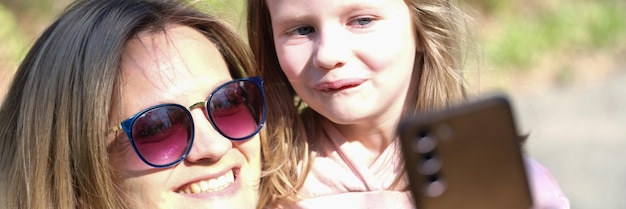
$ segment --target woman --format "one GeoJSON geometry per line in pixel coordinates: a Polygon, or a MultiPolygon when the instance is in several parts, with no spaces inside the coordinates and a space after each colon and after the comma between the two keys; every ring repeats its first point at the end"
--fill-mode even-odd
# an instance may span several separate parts
{"type": "Polygon", "coordinates": [[[261,145],[267,142],[259,134],[265,119],[265,104],[261,79],[256,76],[249,50],[236,33],[221,21],[180,2],[173,1],[125,0],[88,0],[75,2],[40,36],[19,67],[9,92],[0,109],[1,169],[2,175],[0,201],[2,208],[255,208],[259,197],[261,169],[261,145]]]}

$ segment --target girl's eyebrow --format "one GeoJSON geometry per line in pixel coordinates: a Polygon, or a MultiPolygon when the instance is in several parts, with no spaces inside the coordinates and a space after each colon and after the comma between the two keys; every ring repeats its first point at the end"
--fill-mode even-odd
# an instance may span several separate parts
{"type": "Polygon", "coordinates": [[[312,19],[313,16],[314,18],[314,15],[298,13],[299,12],[282,12],[277,15],[272,15],[271,19],[273,24],[283,24],[293,22],[304,22],[304,21],[312,19]]]}
{"type": "MultiPolygon", "coordinates": [[[[312,21],[311,20],[316,18],[316,14],[307,13],[303,13],[296,11],[284,9],[277,14],[271,14],[272,24],[278,26],[289,24],[312,21]]],[[[369,13],[379,13],[382,11],[376,5],[366,4],[352,4],[350,5],[345,5],[335,11],[338,15],[346,15],[358,11],[369,13]]]]}
{"type": "Polygon", "coordinates": [[[295,12],[287,12],[275,17],[273,15],[271,18],[271,22],[273,30],[279,31],[283,31],[288,29],[296,25],[298,25],[306,23],[310,23],[313,18],[314,20],[314,15],[297,13],[295,12]]]}

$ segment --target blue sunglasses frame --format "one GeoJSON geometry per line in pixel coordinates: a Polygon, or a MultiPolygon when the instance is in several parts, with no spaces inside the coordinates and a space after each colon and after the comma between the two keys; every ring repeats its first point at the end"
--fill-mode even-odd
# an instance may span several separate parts
{"type": "Polygon", "coordinates": [[[266,101],[263,85],[263,79],[259,76],[253,77],[234,79],[224,83],[215,88],[207,98],[205,101],[198,102],[192,105],[188,108],[179,104],[171,103],[160,104],[149,107],[133,115],[116,126],[107,130],[106,135],[121,130],[125,132],[135,152],[143,162],[153,167],[160,168],[166,168],[177,164],[183,161],[187,156],[192,148],[195,136],[195,130],[194,121],[190,111],[195,108],[204,107],[205,115],[212,125],[214,129],[229,140],[238,141],[246,140],[259,133],[266,121],[266,101]],[[139,151],[133,138],[132,128],[138,118],[147,112],[162,107],[174,107],[182,109],[188,117],[190,121],[190,139],[188,140],[186,148],[184,152],[178,159],[173,162],[161,165],[149,162],[139,151]],[[206,104],[211,100],[217,91],[228,85],[243,81],[252,82],[259,90],[261,94],[262,104],[262,108],[261,119],[258,123],[256,130],[252,133],[243,137],[238,138],[234,138],[227,135],[219,128],[215,121],[206,104]]]}

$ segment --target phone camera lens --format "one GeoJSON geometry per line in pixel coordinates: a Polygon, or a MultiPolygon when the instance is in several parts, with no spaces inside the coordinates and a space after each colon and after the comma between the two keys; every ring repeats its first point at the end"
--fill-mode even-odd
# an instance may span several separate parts
{"type": "Polygon", "coordinates": [[[426,196],[432,197],[436,197],[440,196],[444,193],[446,189],[446,185],[444,181],[436,175],[432,175],[429,179],[424,188],[424,192],[426,196]]]}
{"type": "Polygon", "coordinates": [[[413,143],[413,150],[418,153],[424,154],[432,152],[435,148],[437,143],[436,140],[429,135],[425,135],[417,138],[413,143]]]}

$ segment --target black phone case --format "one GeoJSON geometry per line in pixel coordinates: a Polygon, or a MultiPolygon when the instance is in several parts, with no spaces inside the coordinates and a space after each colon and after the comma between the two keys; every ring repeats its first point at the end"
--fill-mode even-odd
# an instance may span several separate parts
{"type": "Polygon", "coordinates": [[[421,115],[401,123],[398,129],[410,185],[417,209],[528,209],[532,207],[532,200],[524,165],[520,138],[517,132],[510,105],[506,96],[498,95],[476,101],[441,112],[421,115]]]}

